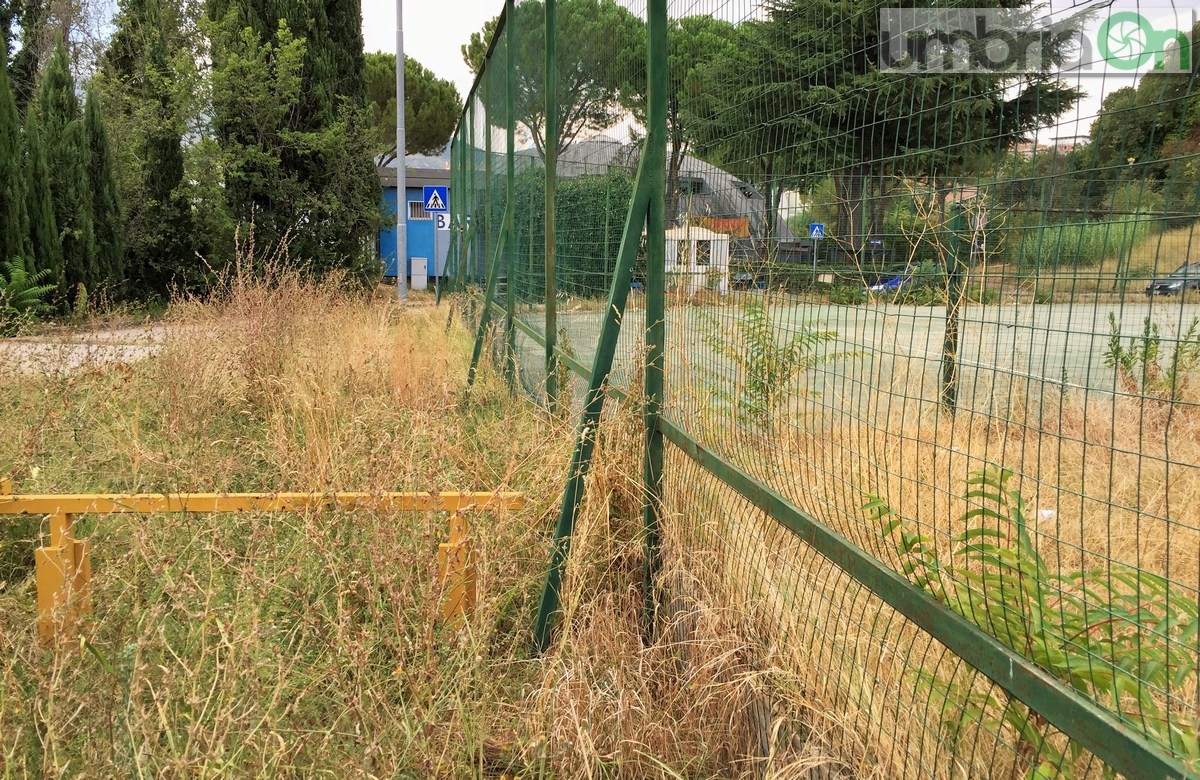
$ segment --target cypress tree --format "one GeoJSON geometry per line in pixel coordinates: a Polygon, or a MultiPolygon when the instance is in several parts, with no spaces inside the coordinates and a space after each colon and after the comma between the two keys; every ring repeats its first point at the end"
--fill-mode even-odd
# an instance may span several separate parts
{"type": "Polygon", "coordinates": [[[68,124],[80,117],[80,107],[73,78],[71,74],[68,53],[60,36],[53,55],[47,65],[41,81],[38,103],[42,132],[48,148],[52,150],[61,138],[68,124]]]}
{"type": "Polygon", "coordinates": [[[3,42],[4,54],[3,65],[10,66],[7,54],[12,49],[13,31],[13,22],[19,19],[21,8],[25,3],[21,0],[0,0],[0,38],[3,42]]]}
{"type": "Polygon", "coordinates": [[[237,11],[239,27],[250,27],[259,35],[261,43],[267,43],[273,37],[278,20],[282,18],[274,0],[208,0],[206,4],[210,19],[217,22],[222,22],[231,11],[237,11]]]}
{"type": "Polygon", "coordinates": [[[50,188],[49,165],[36,111],[29,111],[26,116],[24,135],[24,167],[32,252],[36,271],[49,270],[52,283],[57,284],[61,293],[65,293],[66,289],[62,252],[50,188]]]}
{"type": "Polygon", "coordinates": [[[52,190],[63,248],[64,266],[71,304],[75,304],[75,296],[80,283],[90,291],[98,286],[100,279],[96,260],[91,191],[87,177],[90,155],[85,131],[81,121],[77,119],[68,124],[64,131],[59,150],[52,157],[52,187],[59,183],[60,189],[52,190]],[[59,175],[55,176],[57,163],[59,175]]]}
{"type": "Polygon", "coordinates": [[[20,14],[21,30],[21,47],[13,59],[11,75],[13,89],[18,106],[24,113],[35,98],[36,92],[37,75],[41,65],[39,58],[39,43],[46,17],[46,3],[39,0],[31,0],[23,3],[20,14]]]}
{"type": "Polygon", "coordinates": [[[7,71],[7,51],[0,42],[0,261],[9,262],[20,261],[29,273],[35,271],[33,254],[29,236],[29,223],[25,193],[25,180],[22,174],[22,145],[20,120],[13,94],[10,88],[7,71]]]}
{"type": "Polygon", "coordinates": [[[66,299],[73,306],[79,284],[92,291],[99,280],[94,244],[91,191],[87,178],[89,166],[89,148],[82,123],[79,118],[79,105],[65,47],[60,40],[43,76],[38,103],[38,112],[44,134],[50,173],[50,184],[56,222],[61,238],[66,299]]]}
{"type": "Polygon", "coordinates": [[[87,181],[91,188],[90,192],[98,283],[114,295],[119,295],[123,289],[125,277],[124,264],[123,218],[116,189],[112,151],[100,109],[99,99],[90,87],[87,92],[84,112],[83,129],[87,151],[87,181]]]}
{"type": "MultiPolygon", "coordinates": [[[[197,280],[195,257],[197,246],[196,227],[184,181],[183,117],[176,93],[180,77],[167,52],[182,45],[178,16],[169,5],[165,8],[158,0],[123,0],[116,22],[117,29],[104,56],[106,75],[114,87],[104,105],[110,110],[116,101],[134,148],[124,192],[120,192],[125,209],[125,273],[127,289],[139,296],[165,295],[174,284],[191,285],[197,280]]],[[[97,205],[97,238],[99,242],[99,214],[97,205]]]]}
{"type": "Polygon", "coordinates": [[[326,11],[331,48],[333,91],[338,98],[348,100],[356,107],[365,105],[367,92],[366,81],[366,70],[362,24],[361,0],[325,0],[326,11]]]}
{"type": "Polygon", "coordinates": [[[366,257],[377,222],[379,186],[374,166],[370,124],[365,112],[365,70],[361,29],[361,6],[354,0],[342,7],[332,0],[299,0],[279,5],[280,15],[265,15],[266,0],[211,0],[210,11],[223,21],[213,44],[214,81],[221,81],[225,69],[245,68],[248,61],[260,61],[270,67],[274,56],[262,58],[262,51],[248,52],[240,30],[250,25],[264,46],[280,46],[278,21],[262,21],[283,18],[290,32],[305,42],[298,98],[264,133],[263,124],[247,124],[247,117],[257,107],[243,104],[240,94],[223,94],[214,111],[218,138],[231,164],[226,167],[225,195],[233,217],[245,221],[253,213],[261,244],[269,244],[290,233],[292,255],[306,260],[315,272],[346,266],[365,275],[376,265],[366,257]]]}

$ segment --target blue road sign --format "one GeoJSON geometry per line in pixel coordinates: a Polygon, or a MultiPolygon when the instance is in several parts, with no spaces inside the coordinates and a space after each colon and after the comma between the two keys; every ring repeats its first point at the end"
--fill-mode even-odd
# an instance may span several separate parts
{"type": "Polygon", "coordinates": [[[424,186],[423,191],[424,207],[426,212],[436,213],[448,211],[448,187],[444,186],[424,186]]]}
{"type": "Polygon", "coordinates": [[[825,225],[822,223],[812,223],[810,226],[810,238],[814,240],[819,240],[825,238],[825,225]]]}

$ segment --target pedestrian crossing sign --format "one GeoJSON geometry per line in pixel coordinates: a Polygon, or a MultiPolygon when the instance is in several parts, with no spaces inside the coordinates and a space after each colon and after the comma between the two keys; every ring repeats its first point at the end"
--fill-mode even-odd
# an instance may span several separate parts
{"type": "Polygon", "coordinates": [[[448,199],[448,187],[444,186],[425,186],[423,189],[424,207],[425,211],[434,213],[439,212],[446,212],[448,209],[447,203],[448,199]]]}

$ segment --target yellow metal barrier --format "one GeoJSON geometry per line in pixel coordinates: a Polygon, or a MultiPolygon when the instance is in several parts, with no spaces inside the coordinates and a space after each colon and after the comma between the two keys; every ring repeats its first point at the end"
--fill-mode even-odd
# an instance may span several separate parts
{"type": "Polygon", "coordinates": [[[0,515],[40,515],[49,517],[50,544],[35,550],[39,635],[48,644],[57,637],[74,635],[83,619],[91,612],[90,584],[91,567],[89,542],[75,538],[74,520],[80,514],[291,512],[313,509],[338,510],[371,509],[390,511],[446,511],[450,513],[449,537],[436,552],[444,596],[442,615],[448,620],[462,618],[473,610],[476,598],[475,558],[463,511],[524,508],[524,497],[518,493],[252,493],[228,494],[204,493],[157,494],[12,494],[12,481],[0,477],[0,515]]]}

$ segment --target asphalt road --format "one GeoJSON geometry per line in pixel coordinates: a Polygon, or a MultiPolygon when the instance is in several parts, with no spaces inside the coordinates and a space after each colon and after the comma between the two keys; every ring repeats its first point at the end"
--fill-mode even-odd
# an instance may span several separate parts
{"type": "MultiPolygon", "coordinates": [[[[1169,360],[1175,342],[1200,315],[1200,305],[1183,303],[1176,299],[1160,298],[1137,303],[972,305],[961,308],[958,361],[960,403],[984,411],[1013,397],[1032,399],[1064,391],[1112,392],[1116,373],[1105,364],[1113,315],[1126,344],[1141,334],[1148,316],[1163,339],[1162,362],[1169,360]]],[[[810,371],[809,388],[849,410],[870,402],[878,395],[916,395],[936,401],[940,390],[946,323],[946,308],[884,305],[842,306],[813,303],[778,303],[770,311],[780,345],[808,325],[838,334],[825,349],[845,355],[810,371]]],[[[668,365],[675,382],[705,374],[717,385],[728,379],[733,366],[713,348],[711,341],[735,333],[740,299],[733,296],[719,304],[700,306],[675,305],[668,309],[668,365]]],[[[603,315],[596,309],[559,311],[558,321],[571,348],[585,365],[591,365],[603,315]]],[[[616,383],[626,385],[641,342],[642,312],[635,306],[627,314],[614,367],[616,383]]],[[[522,338],[520,348],[528,382],[541,376],[541,351],[531,340],[522,338]]],[[[530,324],[540,325],[542,312],[533,309],[525,317],[530,324]]]]}

